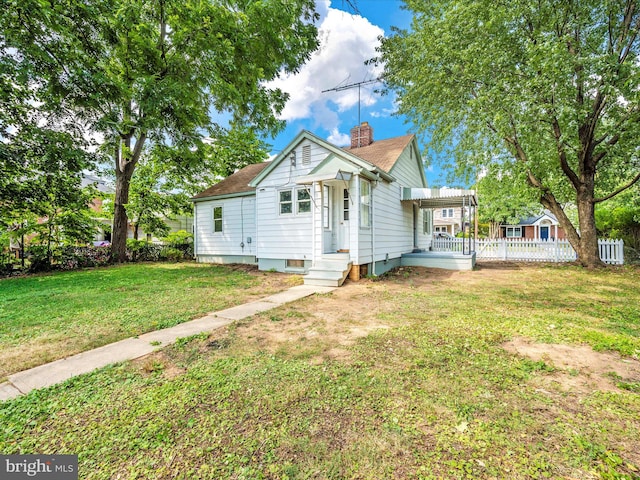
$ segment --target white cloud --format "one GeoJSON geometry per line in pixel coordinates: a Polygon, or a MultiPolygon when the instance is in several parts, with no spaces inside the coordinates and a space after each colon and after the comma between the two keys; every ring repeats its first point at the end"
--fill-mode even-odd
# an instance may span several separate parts
{"type": "MultiPolygon", "coordinates": [[[[270,87],[278,87],[290,94],[290,98],[282,113],[281,118],[288,121],[306,118],[312,118],[318,127],[331,131],[339,126],[338,113],[356,106],[358,102],[358,89],[354,88],[338,92],[321,92],[338,86],[374,79],[381,73],[381,69],[371,65],[364,65],[365,61],[377,55],[375,49],[379,42],[378,37],[384,34],[383,30],[362,17],[329,7],[331,1],[323,0],[316,4],[321,17],[318,24],[320,47],[303,67],[298,74],[284,76],[270,83],[270,87]]],[[[373,93],[376,84],[361,87],[361,106],[373,106],[378,99],[373,93]]]]}
{"type": "Polygon", "coordinates": [[[346,146],[350,144],[351,139],[349,135],[347,134],[340,133],[337,127],[331,130],[331,133],[327,139],[327,141],[335,145],[340,146],[346,146]]]}

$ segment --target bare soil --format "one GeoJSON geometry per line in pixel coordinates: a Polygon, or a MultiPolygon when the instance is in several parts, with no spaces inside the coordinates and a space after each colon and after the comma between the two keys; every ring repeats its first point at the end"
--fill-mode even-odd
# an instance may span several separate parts
{"type": "Polygon", "coordinates": [[[573,346],[557,344],[547,344],[537,343],[525,338],[516,338],[502,345],[506,350],[512,353],[527,357],[535,361],[543,361],[557,370],[541,379],[551,387],[556,387],[563,391],[569,391],[580,394],[588,394],[596,390],[603,391],[618,391],[618,382],[640,382],[640,361],[633,359],[623,358],[617,354],[609,352],[597,352],[588,346],[573,346]]]}

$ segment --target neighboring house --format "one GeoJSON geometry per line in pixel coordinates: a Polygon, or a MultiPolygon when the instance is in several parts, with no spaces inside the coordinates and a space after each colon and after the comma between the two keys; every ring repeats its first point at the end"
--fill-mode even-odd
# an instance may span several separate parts
{"type": "Polygon", "coordinates": [[[517,238],[541,240],[565,239],[565,232],[559,225],[557,218],[549,210],[545,210],[540,215],[523,218],[515,225],[502,225],[500,228],[500,234],[501,238],[517,238]]]}
{"type": "Polygon", "coordinates": [[[449,208],[434,209],[434,216],[433,223],[435,232],[445,232],[454,236],[462,230],[463,227],[462,208],[453,208],[449,207],[449,208]]]}
{"type": "Polygon", "coordinates": [[[431,243],[432,221],[430,210],[420,209],[420,199],[403,199],[404,195],[428,190],[418,145],[414,134],[374,142],[372,127],[365,122],[351,130],[351,148],[340,148],[306,131],[300,132],[273,161],[248,166],[194,197],[195,207],[195,253],[198,261],[220,263],[257,263],[259,269],[307,273],[304,283],[340,285],[348,272],[356,280],[360,275],[379,274],[401,264],[402,255],[409,252],[428,249],[431,243]]]}

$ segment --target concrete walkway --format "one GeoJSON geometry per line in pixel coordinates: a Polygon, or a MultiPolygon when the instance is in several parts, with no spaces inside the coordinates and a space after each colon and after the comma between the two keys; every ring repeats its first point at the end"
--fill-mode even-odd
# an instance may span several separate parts
{"type": "Polygon", "coordinates": [[[173,327],[147,333],[135,338],[130,338],[14,374],[8,377],[8,381],[0,384],[0,401],[8,400],[30,392],[31,390],[43,388],[62,382],[72,377],[93,371],[111,364],[138,358],[153,352],[173,343],[178,339],[217,329],[231,323],[317,293],[327,293],[333,291],[335,287],[300,285],[259,300],[209,314],[201,318],[180,324],[173,327]]]}

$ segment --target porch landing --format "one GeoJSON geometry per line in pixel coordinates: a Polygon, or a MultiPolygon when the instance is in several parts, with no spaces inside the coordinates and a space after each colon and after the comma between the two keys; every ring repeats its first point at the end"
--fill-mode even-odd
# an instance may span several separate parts
{"type": "Polygon", "coordinates": [[[454,252],[441,252],[423,251],[425,252],[407,253],[401,256],[401,266],[416,266],[432,268],[438,268],[450,270],[472,270],[476,263],[476,253],[465,254],[454,252]]]}

